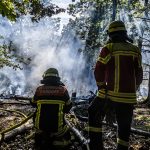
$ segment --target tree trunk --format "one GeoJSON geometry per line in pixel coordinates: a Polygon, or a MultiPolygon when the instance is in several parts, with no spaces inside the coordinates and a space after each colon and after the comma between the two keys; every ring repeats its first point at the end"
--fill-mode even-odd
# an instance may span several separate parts
{"type": "Polygon", "coordinates": [[[150,106],[150,66],[149,68],[149,74],[148,87],[148,96],[146,100],[146,105],[150,106]]]}
{"type": "Polygon", "coordinates": [[[148,89],[149,87],[148,94],[148,100],[150,105],[150,66],[149,68],[149,80],[148,89]]]}
{"type": "Polygon", "coordinates": [[[145,4],[143,5],[147,6],[148,4],[148,0],[145,0],[145,4]]]}
{"type": "Polygon", "coordinates": [[[113,0],[113,9],[112,20],[113,22],[116,18],[117,5],[117,0],[113,0]]]}

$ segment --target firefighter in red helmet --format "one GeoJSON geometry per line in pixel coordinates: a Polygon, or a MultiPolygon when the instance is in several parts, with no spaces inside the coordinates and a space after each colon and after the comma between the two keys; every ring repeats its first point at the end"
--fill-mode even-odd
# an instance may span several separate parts
{"type": "Polygon", "coordinates": [[[94,72],[95,78],[97,84],[98,90],[97,97],[93,101],[90,106],[88,110],[89,114],[89,128],[88,126],[90,141],[90,150],[103,150],[102,127],[102,121],[107,113],[112,110],[114,110],[116,120],[118,125],[117,134],[117,150],[128,150],[129,145],[129,141],[130,131],[133,114],[134,104],[136,104],[136,91],[142,81],[143,76],[143,72],[141,62],[141,53],[140,49],[136,46],[132,44],[132,40],[127,36],[127,32],[125,26],[125,24],[121,21],[115,21],[110,24],[108,30],[109,40],[107,44],[101,49],[99,56],[97,60],[94,72]]]}
{"type": "Polygon", "coordinates": [[[49,68],[43,75],[43,80],[41,80],[42,85],[37,88],[34,96],[31,102],[31,103],[35,108],[36,106],[36,112],[34,118],[34,125],[36,129],[35,138],[35,145],[36,149],[47,150],[51,148],[52,149],[67,149],[65,148],[69,145],[70,139],[70,135],[68,130],[68,126],[65,124],[64,117],[64,113],[68,113],[72,105],[70,99],[68,92],[66,88],[62,82],[60,80],[59,74],[57,69],[53,68],[49,68]]]}

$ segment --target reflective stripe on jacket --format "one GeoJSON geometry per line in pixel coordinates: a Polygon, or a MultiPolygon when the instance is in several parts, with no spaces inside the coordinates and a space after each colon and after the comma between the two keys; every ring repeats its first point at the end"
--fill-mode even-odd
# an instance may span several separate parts
{"type": "Polygon", "coordinates": [[[66,129],[65,123],[64,120],[64,113],[67,113],[71,107],[71,102],[69,99],[69,97],[67,89],[63,86],[50,86],[44,85],[39,87],[38,87],[31,103],[34,105],[35,103],[37,110],[36,108],[35,123],[34,121],[35,125],[36,128],[41,130],[46,131],[53,133],[63,134],[64,133],[66,129]],[[63,130],[64,132],[62,132],[63,130]]]}
{"type": "MultiPolygon", "coordinates": [[[[105,46],[101,51],[97,61],[94,73],[97,84],[98,87],[102,87],[102,85],[107,83],[107,97],[114,101],[118,102],[129,103],[136,103],[136,87],[140,85],[142,81],[143,75],[143,73],[141,63],[141,53],[138,47],[130,43],[126,42],[122,43],[110,43],[105,46]]],[[[98,97],[105,98],[105,89],[101,88],[99,88],[98,94],[97,92],[98,97]]]]}

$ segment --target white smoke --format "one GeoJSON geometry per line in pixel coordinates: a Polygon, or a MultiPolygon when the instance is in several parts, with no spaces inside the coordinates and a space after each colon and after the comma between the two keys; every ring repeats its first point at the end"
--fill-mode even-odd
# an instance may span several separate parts
{"type": "MultiPolygon", "coordinates": [[[[22,55],[25,57],[30,57],[31,63],[27,66],[23,65],[23,70],[14,70],[10,68],[6,67],[2,68],[1,70],[10,81],[9,86],[4,88],[11,94],[26,94],[29,92],[33,94],[37,86],[39,86],[42,75],[47,68],[53,67],[58,68],[60,76],[62,80],[65,84],[70,92],[79,92],[83,95],[87,93],[93,87],[88,85],[88,78],[83,73],[85,66],[85,62],[82,53],[78,53],[78,50],[84,48],[84,47],[79,39],[72,30],[68,31],[67,34],[62,35],[58,33],[60,33],[60,28],[56,26],[56,19],[48,18],[42,19],[39,23],[34,23],[30,20],[28,16],[24,16],[14,24],[9,25],[9,27],[4,28],[5,32],[3,30],[3,34],[0,30],[0,34],[12,41],[19,49],[18,54],[22,55]],[[15,86],[16,92],[12,92],[15,86]]],[[[11,23],[5,21],[5,24],[11,23]]]]}

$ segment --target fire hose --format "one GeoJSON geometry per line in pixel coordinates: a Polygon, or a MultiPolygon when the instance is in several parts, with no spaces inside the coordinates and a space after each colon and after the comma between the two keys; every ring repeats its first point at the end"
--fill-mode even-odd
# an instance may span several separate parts
{"type": "Polygon", "coordinates": [[[0,111],[4,111],[13,112],[17,113],[21,115],[25,118],[27,118],[27,116],[23,113],[19,111],[13,110],[11,110],[0,108],[0,111]]]}

